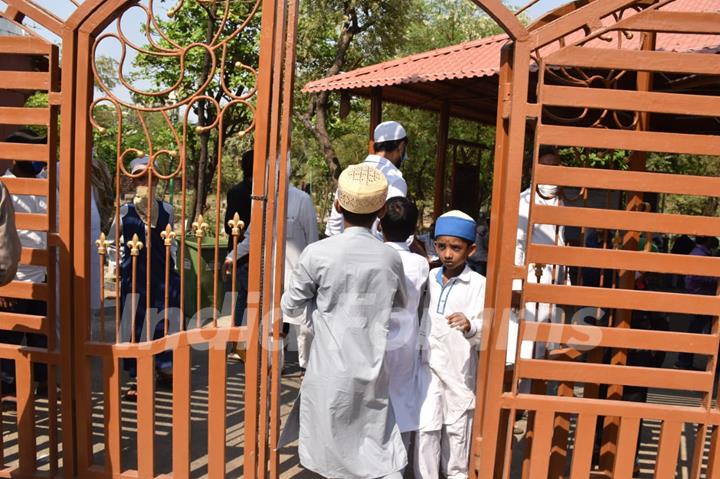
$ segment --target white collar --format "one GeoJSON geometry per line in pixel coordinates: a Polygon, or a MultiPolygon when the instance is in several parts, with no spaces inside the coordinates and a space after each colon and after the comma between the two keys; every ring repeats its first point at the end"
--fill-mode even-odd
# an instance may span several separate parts
{"type": "Polygon", "coordinates": [[[384,243],[388,245],[398,251],[404,251],[409,252],[410,250],[408,244],[405,242],[388,242],[390,241],[384,243]]]}

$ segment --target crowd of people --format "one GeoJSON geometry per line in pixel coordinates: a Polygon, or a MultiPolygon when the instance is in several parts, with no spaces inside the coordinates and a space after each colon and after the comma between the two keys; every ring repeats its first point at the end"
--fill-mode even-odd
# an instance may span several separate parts
{"type": "MultiPolygon", "coordinates": [[[[318,215],[309,194],[291,185],[288,189],[284,291],[281,303],[285,337],[291,324],[297,331],[299,364],[304,373],[296,408],[300,460],[303,466],[325,477],[400,478],[409,467],[417,478],[467,478],[475,400],[475,379],[482,328],[485,291],[484,262],[487,258],[487,228],[462,211],[450,211],[436,218],[428,243],[418,239],[418,209],[407,197],[408,189],[400,168],[408,157],[408,136],[402,125],[391,120],[376,126],[373,151],[362,163],[345,168],[338,180],[338,187],[322,241],[318,236],[318,215]]],[[[175,216],[172,206],[146,187],[149,159],[143,156],[130,163],[132,199],[122,204],[109,229],[108,240],[120,236],[119,293],[124,342],[156,339],[168,333],[167,309],[179,312],[180,300],[176,245],[173,235],[175,216]],[[145,318],[147,310],[158,316],[145,318]]],[[[224,265],[226,289],[238,291],[233,314],[237,326],[245,323],[247,305],[254,153],[250,150],[241,157],[243,181],[228,191],[224,223],[228,236],[237,236],[238,218],[246,227],[235,245],[229,242],[224,265]]],[[[46,198],[29,195],[11,195],[0,181],[0,284],[12,281],[47,282],[47,270],[42,266],[18,265],[21,248],[46,249],[45,233],[15,229],[13,212],[47,214],[46,198]]],[[[539,185],[520,194],[515,264],[524,264],[528,237],[534,244],[565,245],[563,228],[537,224],[529,231],[529,215],[531,203],[561,207],[563,200],[555,186],[539,185]]],[[[519,292],[525,283],[570,284],[570,273],[555,265],[533,265],[525,281],[515,280],[513,290],[519,292]]],[[[718,248],[717,238],[677,239],[672,253],[712,257],[718,248]]],[[[44,316],[45,302],[0,298],[0,311],[44,316]]],[[[690,294],[717,294],[717,278],[686,276],[683,289],[690,294]]],[[[1,330],[0,342],[46,347],[47,338],[42,335],[1,330]]],[[[525,303],[525,321],[554,321],[553,305],[525,303]]],[[[30,178],[43,175],[42,165],[17,160],[4,176],[30,178]]],[[[172,354],[168,350],[155,361],[159,381],[172,381],[172,354]]],[[[522,342],[519,358],[541,358],[546,354],[541,343],[522,342]]],[[[539,164],[556,165],[561,161],[555,149],[544,147],[539,150],[539,164]]],[[[12,363],[3,360],[1,373],[4,391],[15,385],[12,363]]],[[[689,323],[689,332],[700,333],[709,330],[709,316],[695,316],[689,323]]],[[[584,285],[603,284],[600,272],[582,271],[584,285]]],[[[676,368],[694,369],[692,353],[679,354],[676,368]]],[[[602,247],[597,231],[587,237],[585,247],[602,247]]],[[[46,373],[39,364],[33,376],[47,387],[46,373]]],[[[244,345],[235,345],[230,355],[244,361],[244,345]]],[[[136,375],[135,362],[127,359],[124,366],[131,379],[136,375]]],[[[514,362],[516,340],[509,341],[508,362],[514,362]]],[[[131,385],[124,398],[134,400],[138,391],[131,385]]],[[[7,141],[34,142],[20,133],[7,141]]],[[[511,323],[511,337],[517,334],[518,322],[511,323]]],[[[521,392],[530,384],[520,383],[521,392]]]]}

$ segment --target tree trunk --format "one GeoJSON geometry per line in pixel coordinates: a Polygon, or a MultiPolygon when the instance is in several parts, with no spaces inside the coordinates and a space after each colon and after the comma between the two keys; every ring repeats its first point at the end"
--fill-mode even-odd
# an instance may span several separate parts
{"type": "MultiPolygon", "coordinates": [[[[199,133],[200,152],[196,169],[195,194],[194,198],[188,218],[191,218],[190,225],[195,220],[198,214],[203,214],[205,207],[208,193],[207,164],[213,161],[209,156],[209,151],[210,131],[199,133]]],[[[206,35],[205,40],[208,45],[212,40],[214,35],[216,15],[216,6],[205,9],[208,15],[206,26],[206,35]]],[[[198,124],[201,128],[212,123],[210,116],[207,100],[198,100],[198,124]]],[[[204,84],[210,76],[212,67],[212,58],[207,50],[204,55],[203,70],[201,77],[199,80],[200,84],[204,84]]]]}
{"type": "MultiPolygon", "coordinates": [[[[319,145],[328,167],[331,176],[335,181],[340,175],[340,164],[330,138],[327,128],[329,112],[329,92],[320,92],[312,95],[307,112],[299,117],[305,127],[311,131],[319,145]]],[[[343,26],[341,30],[334,62],[328,70],[325,76],[330,76],[338,74],[345,64],[347,53],[356,34],[361,33],[366,26],[362,27],[358,25],[357,11],[349,4],[346,13],[348,20],[343,26]]]]}

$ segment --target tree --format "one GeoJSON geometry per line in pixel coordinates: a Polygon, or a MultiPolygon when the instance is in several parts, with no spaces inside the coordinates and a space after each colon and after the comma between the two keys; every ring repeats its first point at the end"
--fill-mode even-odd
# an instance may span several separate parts
{"type": "MultiPolygon", "coordinates": [[[[233,96],[250,96],[255,87],[255,74],[245,66],[253,67],[258,64],[259,15],[253,15],[255,2],[187,2],[169,19],[158,19],[158,27],[175,45],[163,38],[155,40],[161,48],[175,55],[139,54],[133,63],[138,72],[134,79],[143,78],[152,82],[158,92],[179,83],[175,93],[180,100],[196,93],[209,97],[223,107],[233,100],[233,96]],[[215,48],[217,66],[213,71],[213,57],[207,49],[198,47],[189,49],[184,58],[184,71],[180,70],[180,49],[195,43],[217,46],[219,42],[232,37],[225,45],[215,48]],[[236,31],[249,18],[249,22],[241,31],[236,31]],[[207,86],[200,91],[207,81],[207,86]]],[[[187,215],[190,219],[205,211],[207,199],[219,161],[219,157],[227,139],[248,129],[252,122],[253,116],[251,109],[237,105],[225,110],[223,122],[215,128],[207,129],[218,120],[218,112],[213,102],[205,98],[199,98],[189,106],[193,112],[189,117],[195,128],[189,127],[186,147],[191,183],[189,189],[195,193],[187,215]]],[[[136,95],[136,102],[168,101],[168,98],[143,97],[136,95]]],[[[160,50],[153,46],[145,46],[156,54],[160,50]]]]}
{"type": "MultiPolygon", "coordinates": [[[[397,52],[405,33],[402,27],[407,21],[414,6],[413,0],[319,0],[301,3],[298,44],[298,85],[302,84],[311,79],[334,75],[343,71],[387,58],[397,52]]],[[[312,93],[304,104],[304,113],[298,113],[297,117],[317,141],[331,176],[336,177],[339,173],[340,163],[333,144],[330,124],[334,123],[333,111],[338,104],[332,105],[329,92],[312,93]]]]}

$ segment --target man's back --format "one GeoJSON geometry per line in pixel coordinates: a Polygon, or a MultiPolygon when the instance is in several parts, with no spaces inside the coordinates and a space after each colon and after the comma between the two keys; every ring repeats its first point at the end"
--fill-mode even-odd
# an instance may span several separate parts
{"type": "Polygon", "coordinates": [[[407,461],[392,409],[389,404],[388,375],[383,367],[391,310],[407,305],[402,262],[397,252],[373,237],[368,228],[352,227],[341,234],[309,245],[301,255],[282,300],[283,313],[296,318],[307,305],[314,309],[311,320],[315,335],[301,389],[299,453],[303,466],[326,477],[381,477],[401,469],[407,461]]]}

